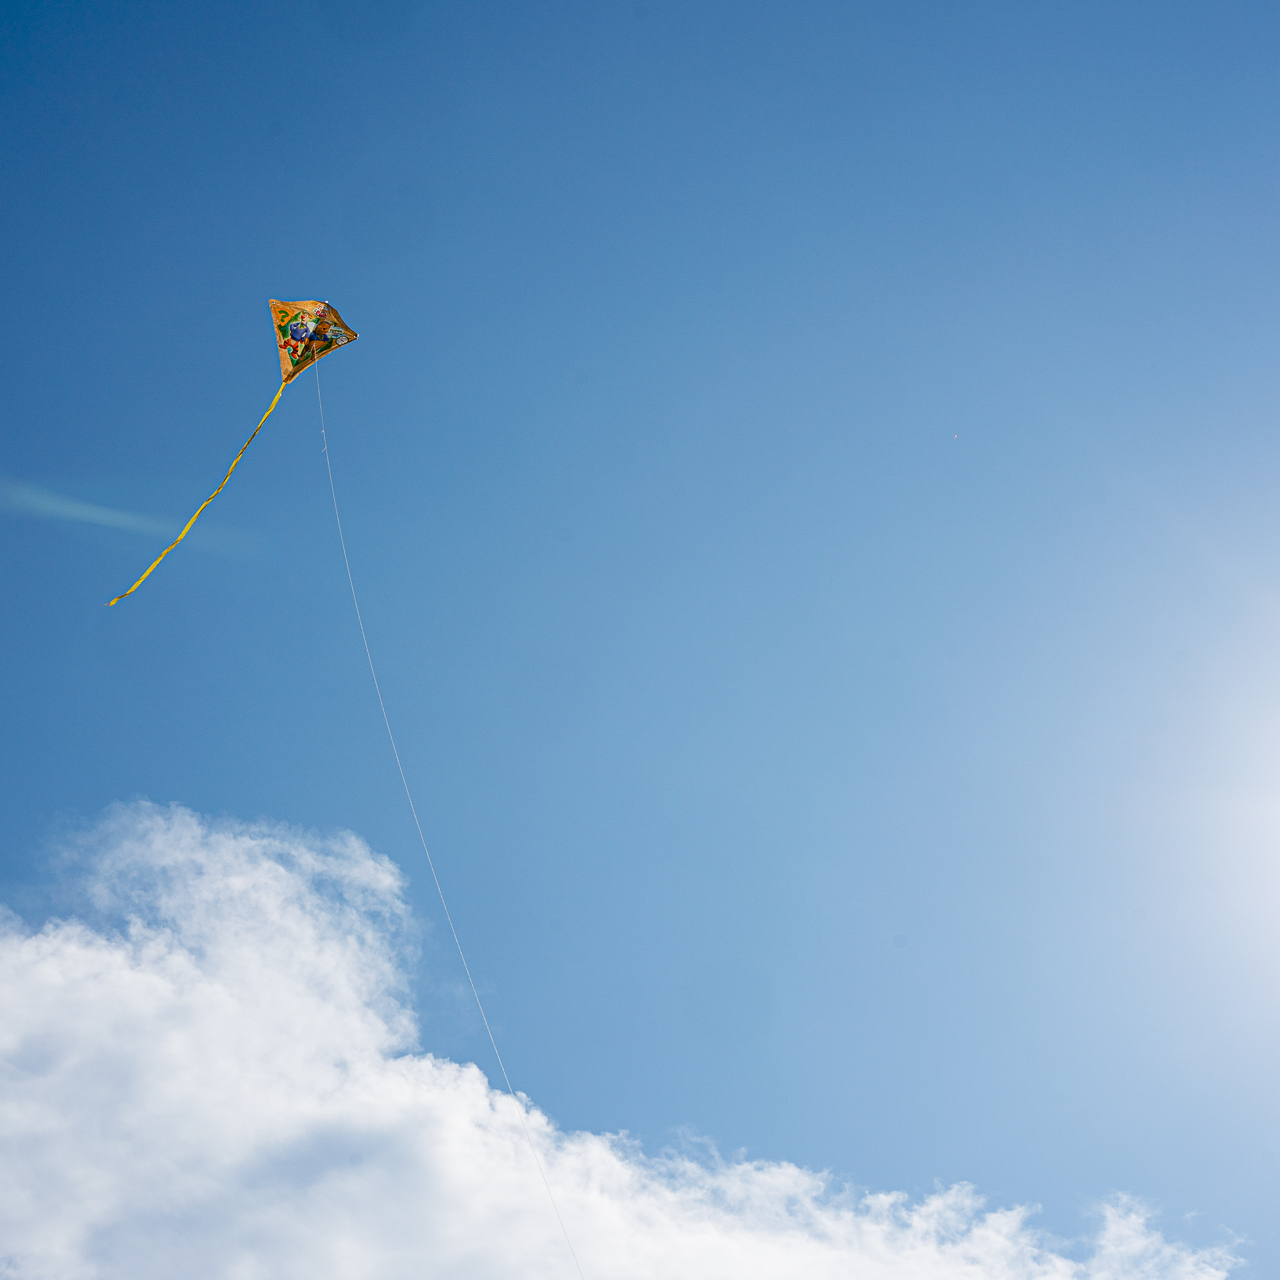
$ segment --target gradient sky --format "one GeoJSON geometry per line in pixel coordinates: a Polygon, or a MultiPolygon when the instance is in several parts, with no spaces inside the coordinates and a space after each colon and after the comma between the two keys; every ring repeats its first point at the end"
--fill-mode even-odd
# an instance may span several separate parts
{"type": "Polygon", "coordinates": [[[435,901],[365,669],[332,518],[312,376],[293,383],[221,498],[142,589],[110,611],[102,603],[128,586],[217,482],[279,385],[266,298],[330,298],[362,338],[320,365],[331,457],[369,639],[429,842],[513,1080],[567,1129],[628,1130],[653,1151],[688,1134],[915,1196],[966,1179],[997,1204],[1042,1203],[1042,1223],[1070,1238],[1115,1190],[1149,1198],[1166,1233],[1200,1245],[1241,1238],[1249,1276],[1279,1269],[1280,534],[1277,342],[1280,337],[1280,19],[1269,5],[392,4],[311,7],[10,3],[0,6],[0,272],[3,288],[1,899],[36,922],[74,896],[53,849],[115,800],[179,801],[203,813],[355,831],[404,868],[423,931],[416,991],[425,1049],[494,1068],[435,901]]]}

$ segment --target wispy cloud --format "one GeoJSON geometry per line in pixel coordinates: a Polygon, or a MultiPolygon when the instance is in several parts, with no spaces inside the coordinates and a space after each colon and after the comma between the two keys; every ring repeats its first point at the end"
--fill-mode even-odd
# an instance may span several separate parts
{"type": "Polygon", "coordinates": [[[72,499],[32,484],[0,477],[0,509],[16,514],[116,528],[158,537],[173,536],[180,527],[169,522],[72,499]]]}
{"type": "MultiPolygon", "coordinates": [[[[168,542],[183,528],[180,522],[161,519],[81,501],[29,483],[0,476],[0,511],[13,515],[93,525],[129,531],[168,542]]],[[[252,558],[261,554],[270,544],[263,534],[235,529],[216,523],[214,517],[206,515],[194,529],[188,545],[207,551],[236,558],[252,558]]]]}
{"type": "MultiPolygon", "coordinates": [[[[33,934],[11,919],[0,946],[0,1274],[25,1280],[94,1276],[106,1280],[245,1276],[473,1280],[572,1280],[575,1274],[524,1139],[516,1106],[476,1069],[418,1053],[396,943],[407,918],[398,870],[351,835],[325,841],[272,825],[210,825],[186,809],[120,806],[84,841],[92,899],[124,932],[55,920],[33,934]]],[[[623,1137],[562,1132],[533,1107],[527,1122],[589,1280],[849,1280],[1222,1280],[1234,1262],[1224,1249],[1199,1251],[1163,1239],[1136,1202],[1111,1202],[1085,1261],[1070,1261],[1030,1225],[1024,1208],[987,1210],[973,1189],[960,1185],[913,1204],[898,1194],[854,1195],[793,1164],[647,1157],[623,1137]]]]}

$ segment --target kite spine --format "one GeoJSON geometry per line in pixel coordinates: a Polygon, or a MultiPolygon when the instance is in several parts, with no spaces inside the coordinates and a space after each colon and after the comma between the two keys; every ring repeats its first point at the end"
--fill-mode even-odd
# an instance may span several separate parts
{"type": "Polygon", "coordinates": [[[227,483],[243,455],[277,405],[285,386],[283,381],[269,407],[252,434],[237,454],[223,480],[189,520],[176,539],[158,556],[141,576],[128,590],[107,603],[109,608],[138,588],[174,547],[183,540],[195,522],[207,507],[220,493],[227,483]]]}

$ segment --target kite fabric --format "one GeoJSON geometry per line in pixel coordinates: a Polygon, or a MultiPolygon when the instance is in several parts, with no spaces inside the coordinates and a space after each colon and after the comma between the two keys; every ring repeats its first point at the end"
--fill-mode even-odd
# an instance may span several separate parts
{"type": "Polygon", "coordinates": [[[275,324],[282,376],[282,385],[286,384],[312,364],[332,351],[356,339],[358,335],[343,322],[336,310],[324,301],[306,301],[284,302],[272,299],[269,303],[275,324]]]}
{"type": "Polygon", "coordinates": [[[324,301],[298,301],[288,302],[271,299],[269,303],[275,329],[282,374],[282,382],[269,407],[252,434],[236,455],[222,482],[197,510],[174,541],[158,556],[141,576],[127,591],[108,602],[108,608],[136,590],[172,549],[183,540],[200,515],[225,487],[241,458],[279,402],[285,386],[300,373],[328,353],[357,339],[358,334],[347,326],[334,308],[324,301]]]}

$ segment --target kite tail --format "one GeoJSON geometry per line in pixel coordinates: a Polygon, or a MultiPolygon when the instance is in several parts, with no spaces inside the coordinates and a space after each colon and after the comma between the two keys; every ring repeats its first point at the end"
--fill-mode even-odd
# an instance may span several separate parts
{"type": "Polygon", "coordinates": [[[277,405],[286,384],[283,381],[271,404],[253,433],[238,452],[222,482],[194,514],[178,536],[155,560],[134,584],[128,590],[107,603],[108,608],[136,590],[171,550],[183,540],[198,518],[212,501],[222,491],[243,455],[277,405]]]}

